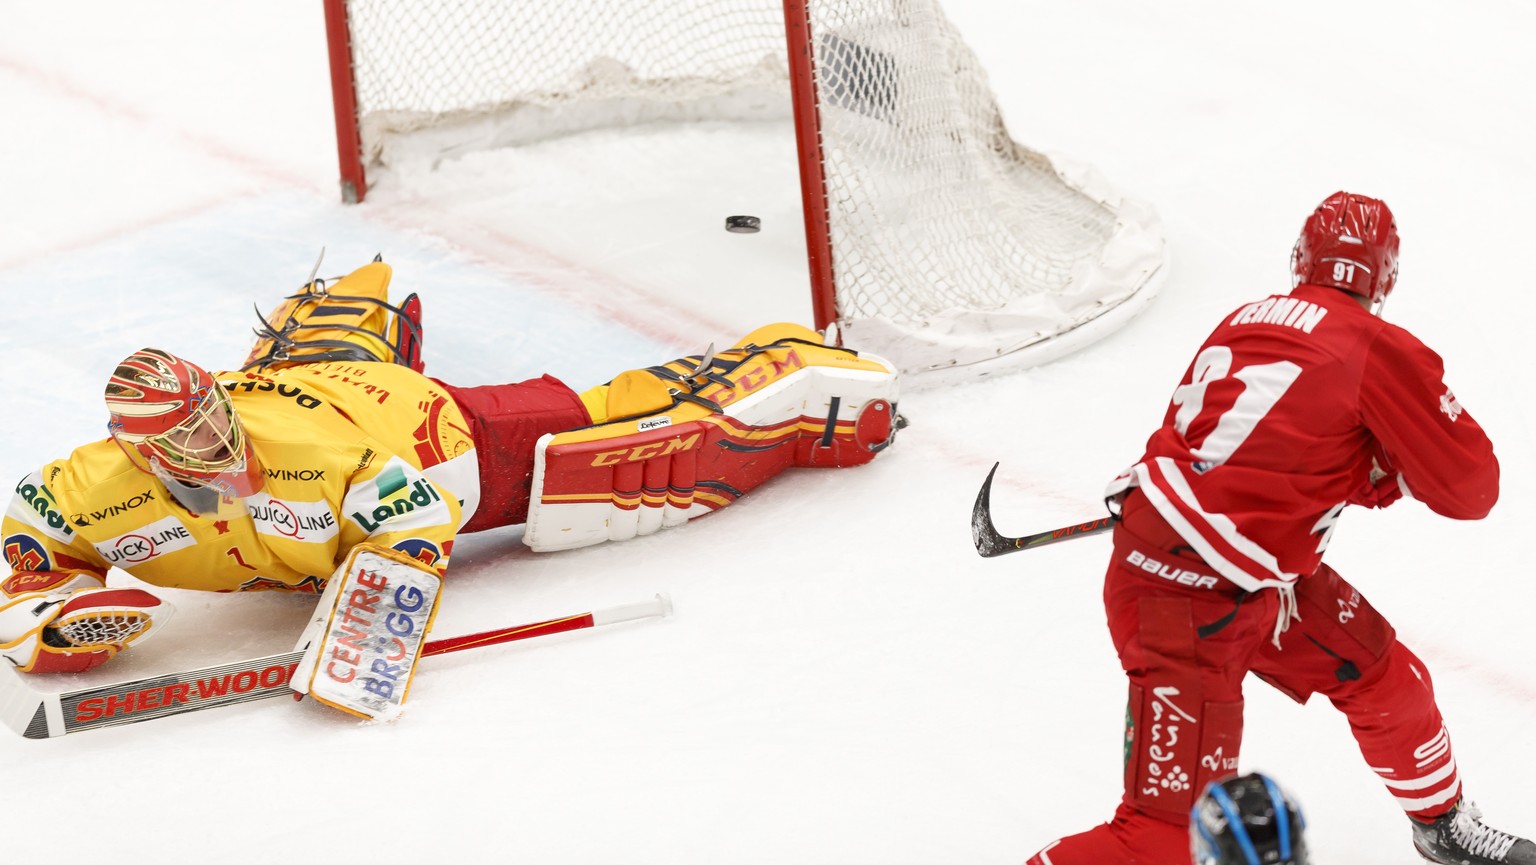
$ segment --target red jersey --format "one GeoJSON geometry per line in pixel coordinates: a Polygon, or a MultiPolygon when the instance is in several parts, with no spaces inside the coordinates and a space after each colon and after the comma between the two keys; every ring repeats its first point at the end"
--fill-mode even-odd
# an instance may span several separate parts
{"type": "Polygon", "coordinates": [[[1489,439],[1443,382],[1443,360],[1404,329],[1371,315],[1349,294],[1330,288],[1302,284],[1290,293],[1246,304],[1227,317],[1204,342],[1173,396],[1161,428],[1150,437],[1143,458],[1109,487],[1111,495],[1138,485],[1164,520],[1218,572],[1246,590],[1290,583],[1316,570],[1337,520],[1351,494],[1369,482],[1374,465],[1397,476],[1404,491],[1438,513],[1461,520],[1485,517],[1497,499],[1499,470],[1489,439]]]}

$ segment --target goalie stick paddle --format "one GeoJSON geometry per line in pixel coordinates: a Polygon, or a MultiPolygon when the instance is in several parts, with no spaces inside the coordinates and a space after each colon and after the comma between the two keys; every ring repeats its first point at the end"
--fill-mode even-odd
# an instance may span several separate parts
{"type": "MultiPolygon", "coordinates": [[[[175,672],[60,693],[38,692],[15,670],[0,674],[0,720],[25,738],[41,739],[110,726],[126,724],[290,694],[289,680],[303,653],[295,651],[182,672],[175,672]]],[[[669,616],[672,612],[670,597],[658,593],[653,600],[472,634],[427,641],[420,656],[425,657],[610,624],[669,616]]]]}
{"type": "Polygon", "coordinates": [[[1000,463],[995,463],[979,491],[971,517],[971,524],[973,541],[980,556],[989,558],[1083,536],[1102,533],[1111,529],[1116,521],[1111,517],[1105,517],[1044,532],[1017,537],[1006,537],[996,530],[991,516],[990,493],[993,480],[1000,463]]]}

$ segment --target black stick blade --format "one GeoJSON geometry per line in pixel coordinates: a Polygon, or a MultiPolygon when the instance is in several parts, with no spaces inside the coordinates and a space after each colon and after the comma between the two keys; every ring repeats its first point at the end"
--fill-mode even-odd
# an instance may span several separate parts
{"type": "Polygon", "coordinates": [[[978,493],[971,517],[971,526],[973,542],[979,555],[983,557],[993,557],[1014,551],[1015,547],[997,531],[991,517],[990,492],[994,477],[1000,463],[994,463],[978,493]]]}
{"type": "Polygon", "coordinates": [[[979,491],[972,513],[971,522],[973,541],[980,556],[989,558],[1074,538],[1106,532],[1113,528],[1115,521],[1112,517],[1105,517],[1040,533],[1014,538],[1004,536],[997,531],[991,517],[990,492],[994,476],[999,464],[995,463],[979,491]]]}

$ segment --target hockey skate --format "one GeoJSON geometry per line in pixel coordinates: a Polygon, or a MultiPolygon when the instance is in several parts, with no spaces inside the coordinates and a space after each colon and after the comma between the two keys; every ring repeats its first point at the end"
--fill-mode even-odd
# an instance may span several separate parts
{"type": "Polygon", "coordinates": [[[1483,823],[1479,809],[1464,801],[1459,801],[1452,811],[1428,824],[1413,820],[1414,845],[1426,860],[1443,865],[1536,865],[1536,843],[1496,830],[1483,823]]]}

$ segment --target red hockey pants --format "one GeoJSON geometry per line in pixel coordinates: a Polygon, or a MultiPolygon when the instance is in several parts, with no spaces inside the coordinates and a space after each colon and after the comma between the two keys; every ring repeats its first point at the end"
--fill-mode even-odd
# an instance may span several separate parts
{"type": "Polygon", "coordinates": [[[1353,588],[1326,564],[1296,585],[1299,620],[1292,620],[1277,649],[1272,640],[1280,603],[1274,590],[1246,594],[1217,575],[1182,544],[1137,493],[1127,498],[1124,522],[1116,526],[1114,553],[1106,575],[1104,598],[1111,635],[1129,681],[1124,796],[1111,822],[1049,844],[1029,860],[1030,865],[1189,865],[1188,813],[1206,783],[1237,771],[1242,731],[1242,680],[1249,670],[1299,701],[1320,692],[1346,715],[1361,751],[1410,815],[1429,816],[1447,812],[1459,793],[1459,779],[1428,674],[1419,660],[1397,641],[1391,625],[1353,588]]]}
{"type": "Polygon", "coordinates": [[[462,532],[467,533],[526,522],[529,507],[535,447],[541,435],[573,429],[592,422],[578,395],[557,379],[547,375],[519,383],[460,388],[438,381],[451,395],[467,419],[477,455],[481,496],[479,506],[462,532]]]}

